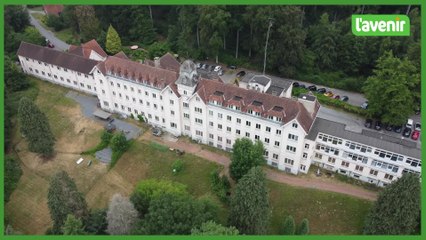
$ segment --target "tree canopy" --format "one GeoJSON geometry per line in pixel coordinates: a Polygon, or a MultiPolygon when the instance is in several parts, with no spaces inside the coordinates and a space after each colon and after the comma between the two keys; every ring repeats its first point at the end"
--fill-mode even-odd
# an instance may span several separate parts
{"type": "Polygon", "coordinates": [[[136,227],[138,214],[132,203],[127,198],[123,197],[119,194],[115,194],[112,198],[110,202],[107,214],[107,220],[108,224],[107,231],[110,235],[129,235],[134,229],[136,227]]]}
{"type": "Polygon", "coordinates": [[[239,235],[239,231],[234,227],[226,227],[213,221],[208,221],[204,223],[203,223],[200,228],[193,228],[191,231],[191,235],[206,236],[230,235],[239,235]]]}
{"type": "Polygon", "coordinates": [[[75,217],[81,219],[87,218],[88,211],[86,202],[82,194],[78,190],[74,182],[65,171],[60,171],[53,176],[50,182],[48,193],[48,205],[50,212],[51,217],[53,221],[53,232],[57,233],[61,231],[64,224],[69,214],[71,214],[75,217]]]}
{"type": "Polygon", "coordinates": [[[262,142],[257,141],[253,144],[251,140],[247,138],[241,138],[236,140],[233,146],[233,150],[231,158],[230,170],[230,174],[232,178],[238,181],[241,178],[252,168],[256,166],[262,165],[265,161],[263,156],[264,148],[262,142]]]}
{"type": "Polygon", "coordinates": [[[265,180],[265,175],[263,172],[261,167],[254,167],[245,175],[241,178],[236,187],[235,192],[231,200],[229,219],[229,224],[236,227],[242,234],[257,235],[266,234],[270,216],[269,201],[268,192],[265,180]]]}
{"type": "Polygon", "coordinates": [[[421,188],[418,176],[413,174],[405,174],[381,191],[377,200],[372,207],[365,223],[364,234],[371,235],[403,235],[418,234],[420,221],[420,209],[421,205],[420,198],[420,190],[421,188]]]}
{"type": "Polygon", "coordinates": [[[416,72],[416,68],[406,59],[400,59],[394,56],[392,51],[388,51],[381,56],[377,62],[376,69],[373,71],[374,75],[368,78],[363,89],[364,89],[365,95],[369,102],[368,109],[369,114],[374,117],[380,118],[383,122],[396,125],[400,125],[404,123],[409,116],[413,113],[414,103],[414,97],[415,87],[420,83],[420,75],[416,72]]]}
{"type": "Polygon", "coordinates": [[[105,46],[106,46],[106,50],[109,54],[113,55],[121,51],[121,40],[118,34],[111,24],[108,29],[106,37],[106,41],[105,46]]]}
{"type": "Polygon", "coordinates": [[[84,235],[87,233],[85,233],[83,224],[81,220],[76,218],[74,215],[70,214],[68,214],[65,222],[63,227],[62,227],[64,236],[65,235],[84,235]]]}

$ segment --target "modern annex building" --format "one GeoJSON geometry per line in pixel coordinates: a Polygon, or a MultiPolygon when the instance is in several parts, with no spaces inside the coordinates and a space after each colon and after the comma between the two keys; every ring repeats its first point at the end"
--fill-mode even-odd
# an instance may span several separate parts
{"type": "Polygon", "coordinates": [[[96,96],[99,100],[101,108],[106,111],[128,115],[142,115],[149,124],[159,127],[176,136],[186,135],[204,144],[230,151],[236,139],[244,137],[263,142],[265,149],[264,155],[268,164],[281,170],[295,174],[306,173],[312,163],[331,170],[382,186],[391,182],[407,172],[413,172],[420,175],[420,150],[415,147],[398,143],[364,134],[352,133],[341,124],[316,117],[320,107],[316,98],[311,95],[302,95],[298,98],[291,98],[291,84],[279,84],[265,76],[251,76],[238,87],[232,84],[225,84],[219,79],[209,79],[201,77],[193,61],[187,60],[181,64],[170,54],[141,63],[130,60],[122,51],[114,56],[108,56],[95,40],[79,46],[71,46],[68,52],[62,52],[44,47],[22,42],[17,53],[23,71],[47,81],[96,96]]]}

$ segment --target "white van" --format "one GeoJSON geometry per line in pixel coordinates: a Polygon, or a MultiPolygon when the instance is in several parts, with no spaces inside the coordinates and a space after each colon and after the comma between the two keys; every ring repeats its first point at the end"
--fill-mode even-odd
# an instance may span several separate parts
{"type": "Polygon", "coordinates": [[[413,124],[413,120],[412,119],[408,119],[406,124],[406,128],[412,129],[413,124]]]}

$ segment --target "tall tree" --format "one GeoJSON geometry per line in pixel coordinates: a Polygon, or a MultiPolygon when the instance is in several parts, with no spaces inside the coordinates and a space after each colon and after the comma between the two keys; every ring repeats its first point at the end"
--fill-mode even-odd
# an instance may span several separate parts
{"type": "Polygon", "coordinates": [[[4,200],[6,203],[9,199],[9,198],[12,193],[16,188],[19,180],[22,174],[22,170],[18,161],[13,158],[9,156],[5,156],[4,161],[4,200]]]}
{"type": "Polygon", "coordinates": [[[138,6],[137,11],[131,13],[132,18],[134,23],[129,30],[129,38],[133,41],[139,41],[145,45],[143,46],[147,46],[153,43],[156,39],[156,33],[154,28],[152,18],[151,20],[150,15],[147,11],[146,6],[138,6]]]}
{"type": "Polygon", "coordinates": [[[140,217],[143,217],[148,211],[151,201],[155,198],[161,195],[166,193],[170,194],[181,195],[183,196],[188,194],[187,189],[186,191],[186,186],[177,182],[168,181],[166,180],[149,179],[145,180],[139,182],[136,187],[130,198],[130,199],[139,213],[140,217]]]}
{"type": "Polygon", "coordinates": [[[71,214],[68,214],[65,222],[63,227],[62,227],[64,236],[65,235],[85,235],[84,227],[82,221],[71,214]]]}
{"type": "Polygon", "coordinates": [[[90,212],[89,216],[85,224],[85,230],[88,234],[99,235],[105,235],[107,234],[106,230],[108,225],[106,218],[107,213],[107,209],[97,209],[93,210],[93,208],[90,212]]]}
{"type": "Polygon", "coordinates": [[[300,235],[308,235],[309,233],[309,222],[306,218],[302,220],[301,224],[298,229],[297,234],[300,235]]]}
{"type": "Polygon", "coordinates": [[[125,151],[128,148],[129,144],[128,139],[127,141],[125,134],[121,132],[117,134],[116,134],[112,137],[110,142],[111,148],[113,151],[117,151],[117,152],[121,151],[125,151]]]}
{"type": "Polygon", "coordinates": [[[312,49],[315,53],[318,66],[322,69],[328,69],[326,70],[332,69],[336,61],[337,53],[336,49],[338,32],[335,24],[330,22],[328,13],[324,13],[321,17],[318,25],[311,28],[312,37],[313,41],[312,45],[312,49]]]}
{"type": "Polygon", "coordinates": [[[71,214],[80,219],[84,219],[87,217],[88,211],[86,202],[82,194],[78,190],[73,179],[71,179],[65,171],[60,171],[54,175],[50,182],[48,193],[48,205],[50,212],[51,217],[53,221],[53,233],[60,233],[65,222],[68,215],[71,214]]]}
{"type": "Polygon", "coordinates": [[[126,235],[130,234],[135,227],[137,222],[137,218],[138,214],[132,203],[127,198],[123,197],[119,194],[115,194],[112,198],[110,202],[107,214],[107,219],[108,223],[107,232],[112,235],[126,235]]]}
{"type": "Polygon", "coordinates": [[[203,223],[200,228],[193,228],[191,231],[191,235],[206,236],[228,235],[238,235],[239,231],[234,227],[226,227],[213,221],[208,221],[204,223],[203,223]]]}
{"type": "Polygon", "coordinates": [[[106,41],[105,46],[106,46],[106,50],[109,54],[113,55],[121,51],[122,46],[121,44],[121,40],[117,32],[111,24],[108,29],[106,37],[106,41]]]}
{"type": "Polygon", "coordinates": [[[99,21],[95,15],[95,12],[93,6],[87,5],[80,5],[75,7],[75,14],[77,17],[82,41],[84,42],[88,41],[92,39],[96,39],[101,31],[99,21]]]}
{"type": "Polygon", "coordinates": [[[417,227],[419,226],[420,212],[421,203],[420,200],[420,190],[421,188],[418,176],[413,174],[404,174],[403,176],[380,192],[377,200],[370,211],[365,224],[364,230],[364,234],[371,235],[402,235],[419,234],[417,227]]]}
{"type": "Polygon", "coordinates": [[[5,56],[4,61],[4,72],[5,90],[13,92],[23,90],[29,87],[29,82],[25,74],[20,70],[18,68],[15,63],[13,63],[11,59],[7,56],[5,56]]]}
{"type": "Polygon", "coordinates": [[[295,222],[293,217],[289,215],[289,216],[286,217],[284,221],[283,234],[286,235],[294,235],[296,231],[296,229],[295,222]]]}
{"type": "Polygon", "coordinates": [[[230,174],[233,179],[238,181],[241,178],[252,168],[259,165],[263,164],[265,160],[263,156],[264,150],[263,144],[259,141],[257,141],[253,144],[251,140],[247,138],[242,138],[236,140],[233,146],[233,150],[231,158],[230,170],[230,174]]]}
{"type": "Polygon", "coordinates": [[[18,114],[21,132],[26,138],[28,142],[28,147],[30,151],[38,153],[45,157],[49,157],[52,156],[54,150],[53,148],[55,140],[50,128],[47,118],[30,99],[23,97],[20,101],[19,105],[18,114]]]}
{"type": "Polygon", "coordinates": [[[4,21],[12,27],[15,32],[22,32],[26,27],[30,25],[30,18],[28,13],[23,5],[6,5],[4,9],[4,21]]]}
{"type": "Polygon", "coordinates": [[[377,62],[376,69],[373,71],[374,75],[368,78],[363,88],[365,95],[369,102],[368,109],[369,114],[374,117],[380,118],[383,122],[396,125],[400,125],[404,123],[409,116],[413,113],[413,109],[406,106],[414,106],[415,87],[420,83],[420,77],[415,66],[411,62],[406,59],[401,59],[394,57],[392,51],[390,51],[381,56],[377,62]]]}
{"type": "Polygon", "coordinates": [[[235,226],[242,234],[257,235],[266,234],[270,216],[268,191],[267,188],[264,174],[261,167],[254,167],[245,175],[241,178],[236,187],[234,195],[232,196],[230,208],[229,221],[230,225],[235,226]]]}
{"type": "Polygon", "coordinates": [[[200,227],[202,223],[216,218],[217,206],[210,201],[193,200],[189,195],[184,196],[165,193],[154,199],[150,202],[149,210],[141,224],[142,227],[140,233],[153,235],[187,234],[191,234],[191,229],[200,227]]]}

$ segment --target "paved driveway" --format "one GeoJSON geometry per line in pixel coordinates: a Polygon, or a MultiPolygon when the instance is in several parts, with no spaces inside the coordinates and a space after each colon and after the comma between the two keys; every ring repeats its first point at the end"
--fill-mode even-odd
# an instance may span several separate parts
{"type": "Polygon", "coordinates": [[[39,31],[42,36],[48,39],[49,39],[50,42],[54,44],[55,48],[55,49],[63,51],[68,50],[68,49],[70,45],[59,39],[54,35],[54,33],[49,30],[45,29],[38,21],[38,20],[31,15],[31,13],[39,13],[44,14],[44,12],[40,11],[34,11],[28,10],[30,18],[30,23],[39,31]]]}

